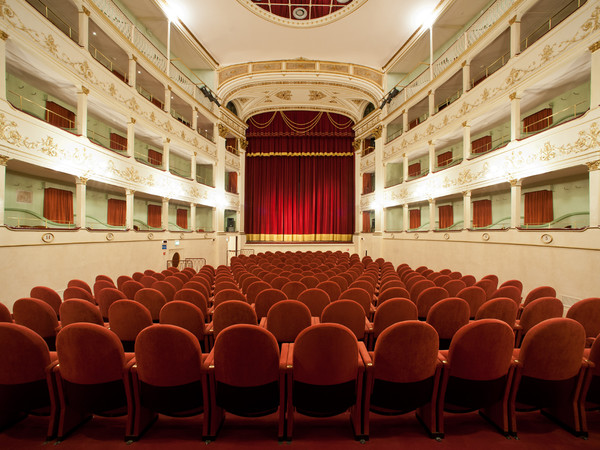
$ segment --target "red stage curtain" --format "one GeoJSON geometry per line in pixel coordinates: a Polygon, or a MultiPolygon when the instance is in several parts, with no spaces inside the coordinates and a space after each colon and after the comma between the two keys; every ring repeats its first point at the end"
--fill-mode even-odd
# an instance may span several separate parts
{"type": "Polygon", "coordinates": [[[452,160],[452,156],[453,156],[451,151],[450,151],[437,155],[437,163],[438,167],[442,167],[448,165],[452,160]]]}
{"type": "Polygon", "coordinates": [[[553,122],[552,113],[552,108],[546,108],[528,116],[523,119],[523,132],[533,132],[542,130],[547,128],[551,126],[553,122]]]}
{"type": "Polygon", "coordinates": [[[115,133],[110,133],[110,149],[118,151],[127,151],[127,138],[115,133]]]}
{"type": "Polygon", "coordinates": [[[59,127],[69,129],[75,128],[75,113],[65,108],[58,104],[51,101],[46,101],[46,121],[50,124],[59,127]]]}
{"type": "Polygon", "coordinates": [[[148,162],[153,165],[158,166],[162,166],[162,153],[156,151],[149,148],[148,151],[148,162]]]}
{"type": "Polygon", "coordinates": [[[107,224],[115,226],[124,226],[126,223],[126,201],[115,199],[108,199],[107,214],[107,224]]]}
{"type": "Polygon", "coordinates": [[[188,221],[187,217],[188,211],[185,209],[177,209],[176,216],[176,225],[180,227],[186,229],[188,228],[188,221]]]}
{"type": "Polygon", "coordinates": [[[409,228],[411,229],[415,229],[420,227],[421,225],[421,210],[419,209],[414,209],[409,211],[409,228]]]}
{"type": "Polygon", "coordinates": [[[417,176],[420,175],[421,169],[420,161],[416,163],[410,164],[408,167],[408,175],[409,177],[413,176],[417,176]]]}
{"type": "Polygon", "coordinates": [[[325,241],[348,242],[352,240],[355,219],[354,206],[355,183],[352,121],[343,115],[310,111],[262,113],[250,118],[247,133],[248,147],[246,155],[245,190],[245,230],[248,241],[294,241],[298,242],[325,241]]]}
{"type": "Polygon", "coordinates": [[[63,224],[72,224],[74,221],[73,206],[73,192],[54,188],[46,188],[44,191],[44,201],[43,214],[46,219],[63,224]]]}
{"type": "Polygon", "coordinates": [[[473,220],[472,227],[484,227],[492,224],[492,207],[491,200],[481,200],[472,202],[473,220]]]}
{"type": "Polygon", "coordinates": [[[162,206],[156,205],[150,205],[150,203],[147,207],[147,211],[148,221],[147,219],[148,226],[156,228],[161,228],[162,222],[161,218],[162,212],[162,206]]]}
{"type": "Polygon", "coordinates": [[[453,225],[454,221],[453,216],[453,205],[438,206],[438,213],[439,217],[438,224],[439,228],[442,229],[447,228],[453,225]]]}
{"type": "Polygon", "coordinates": [[[472,147],[471,149],[471,153],[474,154],[484,153],[492,149],[492,140],[491,136],[484,136],[471,142],[472,147]]]}
{"type": "Polygon", "coordinates": [[[362,214],[362,231],[363,233],[367,233],[371,232],[371,225],[370,212],[365,210],[362,214]]]}
{"type": "Polygon", "coordinates": [[[553,221],[553,200],[552,191],[544,190],[539,191],[524,193],[524,225],[538,225],[547,223],[553,221]]]}

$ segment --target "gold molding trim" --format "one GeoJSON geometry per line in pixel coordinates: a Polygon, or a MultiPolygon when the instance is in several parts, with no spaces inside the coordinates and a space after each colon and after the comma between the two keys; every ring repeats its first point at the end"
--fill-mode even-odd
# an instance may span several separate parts
{"type": "Polygon", "coordinates": [[[509,18],[508,24],[512,26],[513,24],[517,22],[517,17],[516,15],[514,16],[510,19],[509,18]]]}
{"type": "Polygon", "coordinates": [[[227,134],[230,134],[231,132],[228,127],[221,123],[219,123],[218,126],[218,133],[221,138],[226,138],[227,134]]]}
{"type": "Polygon", "coordinates": [[[82,6],[82,11],[85,15],[89,17],[91,13],[89,9],[88,9],[84,6],[82,6]]]}
{"type": "Polygon", "coordinates": [[[589,171],[595,171],[600,170],[600,160],[595,160],[597,161],[586,162],[586,164],[588,168],[589,171]]]}
{"type": "Polygon", "coordinates": [[[594,53],[595,52],[600,49],[600,41],[597,41],[589,47],[590,52],[594,53]]]}
{"type": "Polygon", "coordinates": [[[371,133],[374,138],[377,139],[381,138],[382,137],[383,129],[383,125],[378,125],[371,133]]]}
{"type": "Polygon", "coordinates": [[[3,39],[1,40],[5,41],[7,40],[9,36],[5,31],[1,30],[0,31],[0,39],[3,39]]]}
{"type": "Polygon", "coordinates": [[[9,156],[4,155],[0,155],[0,166],[7,166],[7,163],[10,158],[9,156]]]}
{"type": "Polygon", "coordinates": [[[248,146],[248,141],[246,139],[242,138],[241,138],[239,142],[240,142],[240,147],[242,150],[246,150],[248,146]]]}
{"type": "Polygon", "coordinates": [[[512,92],[514,93],[509,94],[509,98],[511,101],[517,99],[517,92],[512,92]]]}

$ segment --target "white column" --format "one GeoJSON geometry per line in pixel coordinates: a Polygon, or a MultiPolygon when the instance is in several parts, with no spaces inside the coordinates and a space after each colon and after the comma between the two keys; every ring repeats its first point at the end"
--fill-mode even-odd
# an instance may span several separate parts
{"type": "Polygon", "coordinates": [[[216,138],[217,150],[217,155],[214,175],[215,187],[217,198],[221,200],[217,202],[216,209],[216,226],[215,231],[220,232],[224,232],[226,227],[224,216],[226,194],[225,191],[225,171],[226,149],[226,137],[229,131],[223,124],[218,124],[218,133],[216,138]]]}
{"type": "Polygon", "coordinates": [[[435,113],[435,92],[434,90],[430,90],[428,94],[428,109],[429,117],[432,117],[435,113]]]}
{"type": "Polygon", "coordinates": [[[162,198],[161,217],[161,228],[165,230],[168,230],[169,226],[168,222],[169,218],[169,198],[162,198]]]}
{"type": "Polygon", "coordinates": [[[127,124],[127,154],[130,158],[135,156],[134,147],[135,149],[135,125],[136,121],[134,118],[130,118],[130,120],[127,124]]]}
{"type": "MultiPolygon", "coordinates": [[[[192,117],[192,129],[197,132],[198,125],[198,116],[199,112],[197,107],[195,107],[193,108],[192,117]]],[[[196,89],[196,86],[194,86],[194,89],[196,89]]]]}
{"type": "Polygon", "coordinates": [[[362,213],[360,208],[362,188],[361,163],[361,153],[362,149],[361,140],[355,140],[353,143],[355,163],[355,233],[362,233],[362,213]]]}
{"type": "Polygon", "coordinates": [[[430,231],[435,230],[436,216],[436,203],[435,199],[429,199],[429,229],[430,231]]]}
{"type": "Polygon", "coordinates": [[[81,89],[77,93],[77,104],[76,127],[76,133],[82,136],[87,136],[87,109],[89,89],[81,85],[81,89]]]}
{"type": "Polygon", "coordinates": [[[5,225],[5,202],[6,168],[9,158],[8,156],[0,155],[0,225],[5,225]]]}
{"type": "Polygon", "coordinates": [[[464,191],[463,194],[463,229],[468,229],[472,228],[472,216],[471,212],[472,206],[471,195],[471,191],[464,191]]]}
{"type": "Polygon", "coordinates": [[[403,172],[403,181],[406,181],[408,178],[408,168],[409,162],[408,157],[406,153],[404,153],[403,156],[403,168],[402,166],[403,172]]]}
{"type": "Polygon", "coordinates": [[[436,167],[435,160],[435,145],[433,140],[429,140],[429,173],[433,173],[434,172],[436,167]]]}
{"type": "Polygon", "coordinates": [[[462,75],[463,94],[467,92],[471,89],[471,80],[470,61],[463,61],[462,66],[462,75]]]}
{"type": "Polygon", "coordinates": [[[409,211],[409,206],[406,202],[403,206],[403,231],[408,231],[409,229],[410,224],[409,211]]]}
{"type": "Polygon", "coordinates": [[[589,227],[600,227],[600,160],[587,163],[589,170],[589,227]]]}
{"type": "Polygon", "coordinates": [[[522,180],[510,180],[511,188],[511,228],[516,228],[521,226],[521,188],[522,180]]]}
{"type": "Polygon", "coordinates": [[[193,152],[191,156],[191,177],[194,182],[196,182],[197,174],[197,152],[193,152]]]}
{"type": "Polygon", "coordinates": [[[463,160],[466,160],[465,161],[469,159],[471,155],[471,138],[470,125],[468,121],[466,121],[462,123],[463,129],[463,160]]]}
{"type": "Polygon", "coordinates": [[[167,171],[168,173],[169,169],[169,165],[170,143],[170,138],[163,138],[163,153],[162,160],[163,164],[162,166],[163,170],[167,171]]]}
{"type": "Polygon", "coordinates": [[[171,112],[171,86],[167,85],[165,89],[165,94],[164,111],[165,111],[170,114],[171,112]]]}
{"type": "Polygon", "coordinates": [[[8,38],[8,34],[5,32],[0,30],[0,99],[6,100],[6,41],[8,38]]]}
{"type": "Polygon", "coordinates": [[[86,188],[87,178],[81,177],[76,177],[76,212],[75,210],[76,217],[75,226],[81,228],[86,228],[86,188]]]}
{"type": "Polygon", "coordinates": [[[85,6],[81,6],[81,10],[78,11],[78,24],[79,28],[78,33],[78,42],[80,46],[87,50],[88,49],[89,35],[89,20],[90,12],[85,6]]]}
{"type": "Polygon", "coordinates": [[[600,104],[600,41],[598,41],[588,48],[592,51],[591,58],[591,90],[590,107],[594,108],[600,104]]]}
{"type": "Polygon", "coordinates": [[[521,22],[519,17],[518,19],[516,15],[513,18],[509,20],[510,30],[510,57],[512,58],[520,53],[521,49],[520,50],[521,40],[521,22]]]}
{"type": "Polygon", "coordinates": [[[134,216],[134,195],[135,191],[130,189],[126,189],[126,228],[129,230],[133,230],[134,216]]]}
{"type": "Polygon", "coordinates": [[[521,121],[520,116],[521,112],[520,103],[520,98],[515,91],[509,97],[511,101],[511,141],[515,140],[520,139],[521,135],[521,121]]]}
{"type": "Polygon", "coordinates": [[[190,218],[189,229],[195,232],[197,228],[196,223],[196,204],[194,203],[190,203],[190,218]]]}
{"type": "Polygon", "coordinates": [[[244,223],[245,219],[245,157],[247,145],[247,141],[243,139],[240,142],[239,156],[240,160],[240,169],[238,179],[239,207],[239,215],[238,232],[245,233],[244,223]]]}
{"type": "Polygon", "coordinates": [[[130,86],[135,87],[136,85],[137,71],[137,57],[134,55],[130,55],[129,61],[128,74],[127,80],[129,85],[130,86]]]}
{"type": "Polygon", "coordinates": [[[403,121],[403,133],[406,133],[408,130],[408,123],[409,125],[408,117],[408,113],[406,109],[402,111],[403,121]]]}
{"type": "Polygon", "coordinates": [[[375,232],[378,233],[382,232],[384,228],[383,217],[383,209],[382,202],[384,194],[385,178],[385,168],[383,162],[383,149],[384,145],[383,134],[383,126],[379,125],[372,134],[375,139],[375,197],[376,201],[375,214],[375,232]]]}

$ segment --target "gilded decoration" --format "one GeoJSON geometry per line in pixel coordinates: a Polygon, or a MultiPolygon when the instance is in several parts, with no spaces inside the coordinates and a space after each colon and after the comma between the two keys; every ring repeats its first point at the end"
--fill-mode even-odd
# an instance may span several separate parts
{"type": "Polygon", "coordinates": [[[266,63],[253,63],[252,66],[252,72],[267,71],[272,71],[281,70],[282,68],[282,63],[280,62],[270,62],[266,63]]]}
{"type": "Polygon", "coordinates": [[[464,186],[475,182],[485,178],[489,171],[488,163],[484,163],[480,171],[475,171],[469,168],[460,171],[457,178],[451,180],[449,177],[445,177],[442,184],[443,188],[449,188],[453,187],[464,186]]]}
{"type": "Polygon", "coordinates": [[[0,155],[0,166],[7,166],[8,160],[11,158],[8,156],[4,155],[0,155]]]}
{"type": "Polygon", "coordinates": [[[391,195],[391,199],[393,200],[400,201],[401,203],[407,198],[409,194],[408,189],[404,187],[400,189],[396,192],[392,192],[391,195]]]}
{"type": "Polygon", "coordinates": [[[355,152],[360,151],[362,146],[362,140],[354,140],[352,144],[353,148],[355,152]]]}
{"type": "Polygon", "coordinates": [[[291,92],[290,90],[283,90],[285,91],[281,91],[275,94],[275,96],[283,100],[291,100],[292,97],[291,92]]]}
{"type": "Polygon", "coordinates": [[[594,53],[596,51],[600,49],[600,41],[597,41],[589,47],[590,52],[594,53]]]}
{"type": "Polygon", "coordinates": [[[588,170],[591,171],[595,171],[600,170],[600,160],[598,160],[591,162],[587,162],[586,165],[588,166],[588,170]]]}
{"type": "Polygon", "coordinates": [[[325,71],[337,72],[348,73],[350,72],[350,67],[351,66],[342,64],[324,63],[320,63],[319,66],[320,70],[325,71]]]}
{"type": "Polygon", "coordinates": [[[0,30],[0,39],[3,39],[1,40],[6,41],[8,39],[9,35],[5,32],[0,30]]]}
{"type": "Polygon", "coordinates": [[[138,184],[146,185],[151,187],[156,185],[152,174],[146,177],[140,175],[138,171],[133,167],[127,167],[126,169],[122,170],[116,168],[113,161],[108,161],[108,170],[114,175],[124,181],[132,182],[138,184]]]}
{"type": "Polygon", "coordinates": [[[372,136],[376,139],[377,139],[381,138],[383,131],[383,127],[382,125],[378,125],[372,132],[372,136]]]}
{"type": "Polygon", "coordinates": [[[322,99],[327,96],[323,92],[314,90],[309,90],[309,101],[317,101],[322,99]]]}
{"type": "Polygon", "coordinates": [[[292,70],[307,71],[307,70],[311,71],[316,70],[316,62],[286,62],[286,70],[292,70]]]}
{"type": "Polygon", "coordinates": [[[240,146],[242,150],[246,150],[248,146],[248,141],[245,139],[241,139],[240,142],[240,146]]]}
{"type": "Polygon", "coordinates": [[[224,125],[220,123],[218,125],[218,132],[220,137],[222,138],[226,138],[226,137],[230,132],[230,130],[224,125]]]}

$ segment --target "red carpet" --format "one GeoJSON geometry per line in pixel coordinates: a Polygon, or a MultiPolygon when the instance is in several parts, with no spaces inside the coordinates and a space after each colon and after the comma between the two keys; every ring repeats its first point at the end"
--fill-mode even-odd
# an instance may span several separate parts
{"type": "MultiPolygon", "coordinates": [[[[461,450],[472,449],[525,449],[529,450],[578,449],[600,449],[600,412],[588,414],[589,440],[575,437],[548,419],[537,413],[521,413],[518,418],[519,440],[506,439],[475,413],[459,415],[447,414],[445,418],[446,437],[440,442],[430,439],[412,414],[396,417],[372,416],[370,440],[363,444],[354,440],[347,415],[318,420],[297,415],[294,430],[294,438],[291,443],[277,441],[277,424],[275,415],[257,419],[246,419],[228,415],[217,440],[208,445],[214,449],[260,449],[277,448],[338,450],[351,448],[378,449],[404,448],[417,449],[461,450]]],[[[0,450],[36,449],[52,449],[57,448],[66,450],[157,449],[196,450],[203,444],[201,418],[174,419],[162,416],[138,442],[128,445],[123,441],[124,427],[124,418],[95,418],[81,427],[58,446],[54,441],[43,444],[48,418],[30,417],[0,434],[0,450]]]]}

